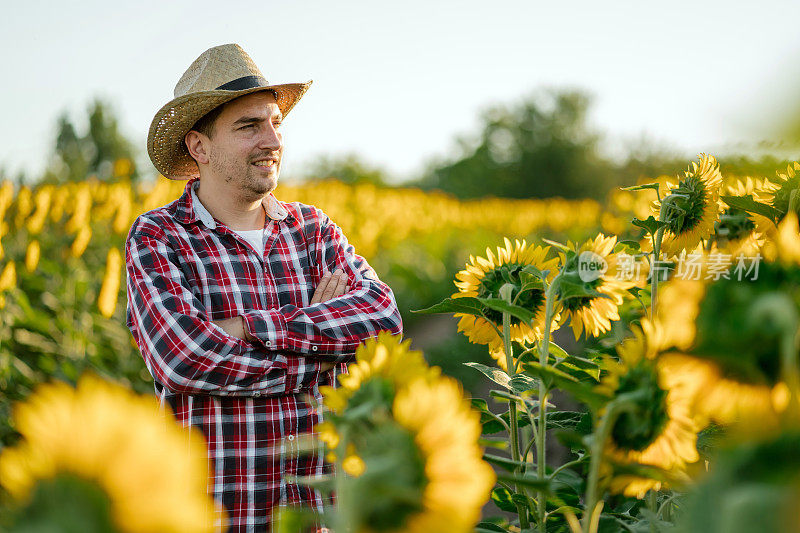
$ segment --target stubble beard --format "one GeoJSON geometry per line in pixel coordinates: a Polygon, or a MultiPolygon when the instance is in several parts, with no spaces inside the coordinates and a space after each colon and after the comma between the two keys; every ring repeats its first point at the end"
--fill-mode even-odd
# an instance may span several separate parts
{"type": "Polygon", "coordinates": [[[225,157],[210,157],[210,166],[216,175],[223,176],[226,183],[234,185],[243,199],[250,201],[257,201],[263,198],[276,188],[280,169],[280,159],[274,171],[264,175],[264,173],[247,161],[237,164],[225,157]]]}

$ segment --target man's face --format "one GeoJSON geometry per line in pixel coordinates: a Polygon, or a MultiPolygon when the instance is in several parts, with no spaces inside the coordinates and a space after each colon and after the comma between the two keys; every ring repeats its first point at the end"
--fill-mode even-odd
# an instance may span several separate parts
{"type": "Polygon", "coordinates": [[[267,91],[245,95],[226,104],[215,122],[212,136],[208,141],[208,167],[214,179],[223,181],[239,192],[247,199],[258,200],[276,188],[282,158],[283,146],[282,136],[278,129],[283,118],[272,93],[267,91]]]}

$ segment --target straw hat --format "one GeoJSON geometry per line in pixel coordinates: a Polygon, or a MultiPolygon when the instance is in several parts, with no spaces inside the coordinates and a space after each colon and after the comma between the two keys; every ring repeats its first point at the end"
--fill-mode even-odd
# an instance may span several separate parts
{"type": "Polygon", "coordinates": [[[189,179],[200,175],[195,161],[190,155],[184,142],[185,135],[199,119],[215,108],[233,99],[253,92],[271,90],[276,96],[278,106],[285,117],[313,82],[270,85],[247,53],[237,44],[226,44],[208,49],[195,60],[184,73],[175,87],[174,98],[157,112],[150,126],[147,142],[148,153],[156,169],[164,176],[171,179],[189,179]]]}

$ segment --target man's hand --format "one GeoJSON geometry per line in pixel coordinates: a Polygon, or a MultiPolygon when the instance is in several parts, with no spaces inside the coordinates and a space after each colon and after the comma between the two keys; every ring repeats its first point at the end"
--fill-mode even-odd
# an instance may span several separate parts
{"type": "Polygon", "coordinates": [[[347,275],[340,269],[336,269],[333,274],[326,272],[322,277],[319,284],[315,290],[310,303],[313,304],[324,302],[343,295],[350,289],[347,284],[348,280],[347,275]]]}
{"type": "MultiPolygon", "coordinates": [[[[333,274],[326,272],[322,277],[319,284],[315,290],[310,303],[312,304],[319,303],[344,295],[349,289],[347,283],[348,279],[346,274],[340,269],[336,269],[333,274]]],[[[320,372],[326,372],[335,366],[335,364],[324,362],[320,364],[320,372]]]]}

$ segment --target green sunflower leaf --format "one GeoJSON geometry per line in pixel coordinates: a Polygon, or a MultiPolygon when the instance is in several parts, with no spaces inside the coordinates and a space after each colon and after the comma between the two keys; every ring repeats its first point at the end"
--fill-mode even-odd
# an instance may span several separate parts
{"type": "Polygon", "coordinates": [[[483,317],[483,306],[477,298],[471,297],[464,297],[462,298],[446,298],[442,301],[434,305],[427,308],[416,310],[410,310],[414,313],[426,314],[449,313],[461,313],[483,317]]]}
{"type": "Polygon", "coordinates": [[[500,439],[495,439],[484,437],[478,438],[478,445],[484,448],[492,448],[497,449],[504,450],[508,448],[509,442],[506,438],[500,439]]]}
{"type": "Polygon", "coordinates": [[[572,251],[569,247],[561,243],[547,239],[542,238],[542,241],[563,251],[567,252],[572,251]]]}
{"type": "Polygon", "coordinates": [[[643,190],[652,189],[658,192],[659,190],[659,183],[649,183],[647,184],[640,185],[625,187],[620,187],[620,190],[627,191],[639,191],[643,190]]]}
{"type": "Polygon", "coordinates": [[[647,219],[643,220],[635,217],[631,221],[634,226],[640,227],[644,229],[651,234],[655,234],[660,227],[668,227],[668,224],[665,222],[656,220],[651,214],[647,219]]]}
{"type": "Polygon", "coordinates": [[[530,324],[533,320],[535,316],[535,313],[525,308],[511,304],[499,298],[476,298],[480,303],[489,308],[502,313],[507,313],[526,324],[530,324]]]}
{"type": "Polygon", "coordinates": [[[511,376],[503,370],[496,367],[492,367],[474,362],[466,362],[465,365],[479,371],[491,380],[509,391],[513,391],[511,384],[511,376]]]}
{"type": "Polygon", "coordinates": [[[486,462],[500,467],[510,472],[511,472],[518,468],[523,467],[530,466],[530,464],[522,461],[516,461],[508,458],[495,455],[494,454],[484,453],[482,458],[486,462]]]}
{"type": "MultiPolygon", "coordinates": [[[[511,513],[517,513],[516,505],[512,499],[512,493],[504,487],[497,487],[492,491],[491,498],[492,500],[499,509],[511,513]]],[[[505,531],[501,527],[499,531],[505,531]]]]}
{"type": "Polygon", "coordinates": [[[639,242],[634,240],[620,240],[615,247],[615,251],[619,251],[626,247],[635,250],[639,250],[641,246],[639,242]]]}
{"type": "Polygon", "coordinates": [[[741,196],[736,196],[722,195],[720,197],[728,206],[764,216],[775,222],[781,217],[782,213],[777,209],[769,205],[754,200],[752,194],[741,196]]]}
{"type": "Polygon", "coordinates": [[[593,382],[598,382],[600,378],[601,366],[598,362],[578,356],[572,356],[554,365],[554,367],[576,378],[580,381],[587,381],[587,376],[593,382]]]}
{"type": "MultiPolygon", "coordinates": [[[[491,522],[479,522],[474,529],[475,533],[508,533],[508,531],[500,526],[491,522]]],[[[516,507],[515,509],[511,512],[516,512],[516,507]]]]}
{"type": "Polygon", "coordinates": [[[503,474],[501,473],[497,475],[497,480],[515,484],[518,486],[524,486],[540,492],[550,493],[550,478],[542,478],[532,475],[525,475],[503,474]]]}
{"type": "Polygon", "coordinates": [[[575,274],[559,278],[558,295],[559,300],[564,301],[573,298],[609,298],[611,297],[592,288],[590,284],[584,282],[575,274]]]}
{"type": "Polygon", "coordinates": [[[550,366],[543,367],[537,363],[533,362],[526,362],[523,366],[525,373],[545,380],[549,387],[555,386],[570,394],[576,399],[586,404],[591,407],[600,407],[608,401],[608,397],[599,393],[595,392],[593,386],[589,383],[583,383],[577,378],[557,368],[550,366]]]}
{"type": "Polygon", "coordinates": [[[584,413],[575,411],[548,411],[546,414],[546,425],[547,429],[574,429],[582,419],[584,413]]]}

